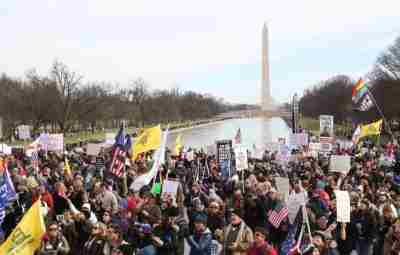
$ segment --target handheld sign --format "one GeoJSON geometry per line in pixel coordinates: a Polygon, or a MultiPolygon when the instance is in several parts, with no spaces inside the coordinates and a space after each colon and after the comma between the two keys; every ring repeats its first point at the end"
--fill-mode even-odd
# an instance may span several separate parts
{"type": "Polygon", "coordinates": [[[350,199],[348,191],[335,190],[336,201],[337,205],[336,204],[337,210],[337,222],[349,223],[350,221],[351,208],[350,205],[350,199]]]}
{"type": "Polygon", "coordinates": [[[351,167],[351,161],[350,156],[344,155],[332,155],[330,159],[330,171],[335,172],[337,172],[347,174],[349,171],[351,167]]]}

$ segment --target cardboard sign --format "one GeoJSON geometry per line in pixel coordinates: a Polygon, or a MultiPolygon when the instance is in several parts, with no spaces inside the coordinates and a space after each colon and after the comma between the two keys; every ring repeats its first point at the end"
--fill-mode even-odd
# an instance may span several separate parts
{"type": "Polygon", "coordinates": [[[306,133],[298,133],[294,134],[290,134],[289,141],[290,139],[290,145],[295,146],[299,146],[308,145],[308,134],[306,133]]]}
{"type": "Polygon", "coordinates": [[[50,151],[63,151],[64,147],[64,140],[63,134],[51,134],[49,135],[48,136],[48,140],[47,149],[50,151]]]}
{"type": "Polygon", "coordinates": [[[335,190],[336,201],[337,213],[337,222],[340,222],[349,223],[350,221],[351,208],[350,203],[350,197],[348,191],[335,190]]]}
{"type": "Polygon", "coordinates": [[[293,224],[299,210],[301,206],[305,206],[306,200],[306,196],[304,192],[299,193],[290,195],[287,202],[288,212],[288,217],[291,224],[293,224]]]}
{"type": "Polygon", "coordinates": [[[235,148],[235,156],[236,170],[241,171],[247,169],[248,169],[248,165],[247,150],[244,146],[237,146],[239,147],[235,148]]]}
{"type": "Polygon", "coordinates": [[[86,152],[87,154],[92,156],[96,156],[100,153],[102,146],[101,144],[89,143],[88,145],[87,143],[86,152]]]}
{"type": "Polygon", "coordinates": [[[283,195],[284,201],[287,201],[288,199],[290,189],[290,185],[289,180],[288,178],[280,177],[275,177],[275,181],[278,192],[283,195]]]}
{"type": "Polygon", "coordinates": [[[344,155],[332,155],[330,159],[330,171],[343,173],[346,174],[348,173],[351,167],[351,160],[350,156],[344,155]]]}

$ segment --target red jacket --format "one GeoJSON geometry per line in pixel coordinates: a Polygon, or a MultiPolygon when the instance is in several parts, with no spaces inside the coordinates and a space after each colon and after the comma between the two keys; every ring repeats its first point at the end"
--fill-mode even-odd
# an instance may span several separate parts
{"type": "Polygon", "coordinates": [[[247,255],[278,255],[278,254],[274,247],[265,242],[262,246],[256,246],[256,245],[254,242],[252,245],[247,251],[247,255]]]}

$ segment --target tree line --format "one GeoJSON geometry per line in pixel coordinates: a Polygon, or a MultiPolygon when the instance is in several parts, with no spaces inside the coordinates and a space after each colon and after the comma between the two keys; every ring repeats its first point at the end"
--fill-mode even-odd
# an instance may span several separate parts
{"type": "MultiPolygon", "coordinates": [[[[322,114],[329,114],[335,116],[335,123],[357,123],[364,122],[379,118],[379,113],[376,106],[366,112],[358,111],[353,104],[351,98],[352,88],[357,81],[345,75],[338,75],[319,82],[309,89],[306,89],[299,103],[301,112],[303,116],[315,118],[322,114]]],[[[377,59],[372,70],[366,74],[364,78],[383,113],[388,120],[400,119],[400,105],[399,101],[400,95],[400,37],[395,40],[393,44],[383,51],[377,59]]]]}
{"type": "Polygon", "coordinates": [[[150,90],[149,85],[141,77],[122,87],[106,82],[91,82],[84,81],[82,75],[69,69],[65,64],[59,61],[55,61],[52,66],[48,75],[40,75],[34,70],[29,71],[23,79],[13,78],[5,74],[0,77],[0,116],[3,121],[3,137],[10,137],[17,126],[23,124],[32,126],[34,131],[44,130],[62,132],[72,132],[84,130],[94,130],[98,128],[114,128],[119,126],[122,121],[131,126],[140,127],[148,124],[177,122],[209,118],[217,114],[246,106],[232,105],[209,94],[203,94],[192,91],[183,91],[178,88],[150,90]]]}

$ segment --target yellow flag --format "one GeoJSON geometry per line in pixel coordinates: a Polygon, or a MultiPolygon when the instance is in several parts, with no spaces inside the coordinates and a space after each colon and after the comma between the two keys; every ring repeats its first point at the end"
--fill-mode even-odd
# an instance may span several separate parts
{"type": "Polygon", "coordinates": [[[179,134],[176,139],[175,146],[175,154],[178,155],[179,155],[180,151],[183,146],[182,143],[182,139],[181,134],[179,134]]]}
{"type": "Polygon", "coordinates": [[[361,126],[361,129],[360,138],[373,135],[378,135],[381,133],[382,121],[383,123],[382,118],[381,120],[365,125],[361,126]]]}
{"type": "Polygon", "coordinates": [[[35,251],[39,248],[41,244],[42,236],[45,234],[46,230],[40,208],[40,199],[38,199],[31,207],[27,212],[8,238],[0,247],[0,254],[5,255],[33,255],[35,251]]]}
{"type": "Polygon", "coordinates": [[[71,175],[71,170],[68,159],[66,158],[68,157],[65,157],[64,170],[64,174],[67,175],[71,175]]]}
{"type": "Polygon", "coordinates": [[[133,156],[132,154],[132,159],[135,160],[140,153],[146,152],[150,150],[154,150],[159,148],[161,144],[161,126],[159,125],[154,127],[150,128],[144,130],[142,134],[137,138],[132,146],[133,156]]]}

